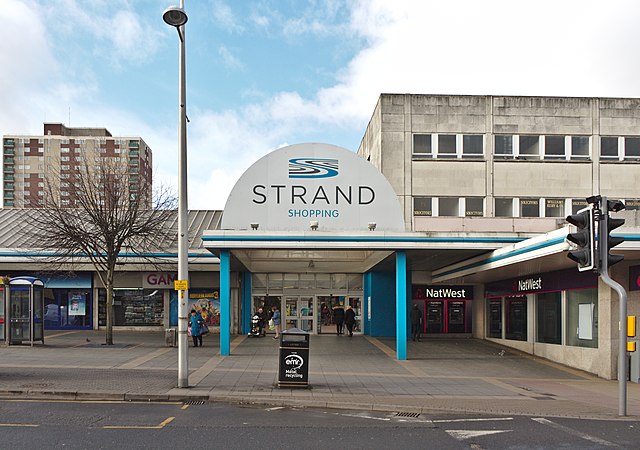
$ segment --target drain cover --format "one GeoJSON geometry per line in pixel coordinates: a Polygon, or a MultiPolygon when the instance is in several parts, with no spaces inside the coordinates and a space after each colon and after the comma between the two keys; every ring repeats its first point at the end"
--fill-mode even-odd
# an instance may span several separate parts
{"type": "Polygon", "coordinates": [[[205,403],[205,401],[189,401],[182,404],[192,406],[200,405],[204,405],[205,403]]]}
{"type": "Polygon", "coordinates": [[[394,415],[397,417],[407,417],[416,418],[420,416],[420,413],[406,412],[398,412],[394,415]]]}

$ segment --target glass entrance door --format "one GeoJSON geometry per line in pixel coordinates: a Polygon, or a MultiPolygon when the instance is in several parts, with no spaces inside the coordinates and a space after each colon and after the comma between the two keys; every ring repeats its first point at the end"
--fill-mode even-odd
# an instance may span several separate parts
{"type": "Polygon", "coordinates": [[[310,333],[313,333],[313,325],[314,319],[313,315],[314,307],[314,296],[286,296],[284,309],[285,315],[285,325],[284,329],[297,328],[310,333]]]}
{"type": "MultiPolygon", "coordinates": [[[[353,333],[362,333],[362,299],[358,296],[317,296],[317,331],[318,334],[337,334],[337,328],[334,319],[334,311],[337,307],[341,307],[346,310],[349,306],[355,311],[355,323],[353,329],[353,333]]],[[[346,325],[345,332],[346,334],[346,325]]]]}

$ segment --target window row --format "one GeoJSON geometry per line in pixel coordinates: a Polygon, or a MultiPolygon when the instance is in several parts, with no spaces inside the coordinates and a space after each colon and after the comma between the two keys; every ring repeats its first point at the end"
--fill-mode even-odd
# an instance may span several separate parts
{"type": "MultiPolygon", "coordinates": [[[[523,198],[495,197],[494,202],[494,217],[547,217],[562,218],[570,214],[574,214],[579,210],[587,206],[586,199],[540,198],[523,198]]],[[[413,216],[418,217],[440,216],[449,217],[485,217],[485,197],[413,197],[413,216]]],[[[627,210],[640,210],[640,199],[628,199],[623,201],[627,210]]]]}
{"type": "Polygon", "coordinates": [[[543,343],[593,348],[598,348],[598,304],[597,289],[590,288],[501,298],[487,300],[487,337],[524,341],[530,341],[529,331],[534,332],[533,341],[543,343]],[[533,321],[529,320],[530,314],[535,316],[533,321]],[[535,324],[530,330],[530,323],[535,324]]]}
{"type": "MultiPolygon", "coordinates": [[[[590,160],[592,153],[592,136],[534,135],[494,135],[494,148],[493,153],[495,159],[541,160],[590,160]]],[[[413,156],[417,159],[429,158],[446,159],[466,159],[470,158],[483,159],[485,152],[484,134],[413,134],[413,156]]],[[[640,137],[625,137],[604,136],[600,137],[600,158],[604,160],[640,160],[640,137]]]]}

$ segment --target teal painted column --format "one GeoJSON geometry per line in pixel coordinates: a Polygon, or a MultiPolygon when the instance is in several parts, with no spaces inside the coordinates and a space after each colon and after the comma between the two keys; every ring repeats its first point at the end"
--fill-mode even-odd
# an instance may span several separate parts
{"type": "Polygon", "coordinates": [[[398,360],[407,360],[407,327],[408,323],[407,316],[407,263],[405,251],[397,251],[396,254],[396,352],[398,360]]]}
{"type": "Polygon", "coordinates": [[[230,356],[230,323],[231,319],[230,314],[230,254],[229,250],[221,250],[219,258],[220,258],[220,356],[230,356]]]}

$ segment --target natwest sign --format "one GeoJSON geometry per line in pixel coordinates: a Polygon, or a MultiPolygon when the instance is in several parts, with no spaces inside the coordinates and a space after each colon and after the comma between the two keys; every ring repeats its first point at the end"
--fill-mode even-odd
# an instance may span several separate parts
{"type": "Polygon", "coordinates": [[[174,289],[174,281],[178,279],[177,273],[157,272],[146,272],[142,274],[143,278],[143,288],[159,288],[174,289]]]}
{"type": "Polygon", "coordinates": [[[473,286],[455,286],[436,285],[432,286],[413,286],[413,299],[473,299],[473,286]]]}

